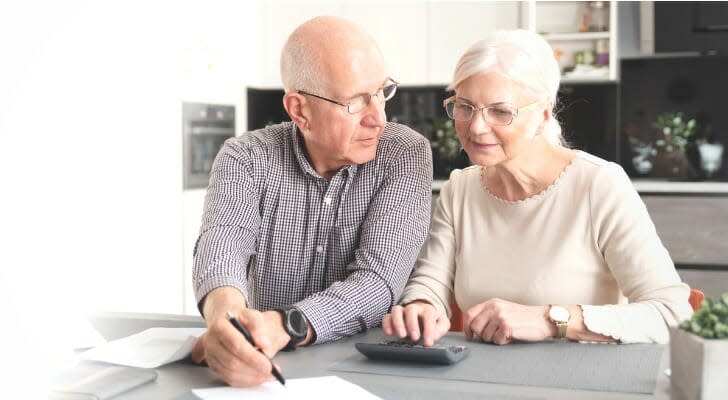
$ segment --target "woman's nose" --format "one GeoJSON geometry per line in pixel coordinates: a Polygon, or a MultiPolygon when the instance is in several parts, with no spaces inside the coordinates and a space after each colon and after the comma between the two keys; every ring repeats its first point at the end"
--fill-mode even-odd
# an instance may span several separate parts
{"type": "Polygon", "coordinates": [[[476,136],[478,135],[487,133],[491,131],[490,125],[485,120],[482,110],[475,110],[474,114],[470,121],[469,127],[469,131],[472,136],[476,136]]]}

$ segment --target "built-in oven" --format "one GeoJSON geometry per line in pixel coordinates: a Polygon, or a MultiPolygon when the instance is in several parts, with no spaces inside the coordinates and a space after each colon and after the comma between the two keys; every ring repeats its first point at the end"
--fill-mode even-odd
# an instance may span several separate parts
{"type": "Polygon", "coordinates": [[[235,135],[235,107],[230,105],[222,105],[198,103],[184,103],[183,104],[183,183],[185,189],[207,188],[210,173],[214,159],[225,140],[235,135]]]}

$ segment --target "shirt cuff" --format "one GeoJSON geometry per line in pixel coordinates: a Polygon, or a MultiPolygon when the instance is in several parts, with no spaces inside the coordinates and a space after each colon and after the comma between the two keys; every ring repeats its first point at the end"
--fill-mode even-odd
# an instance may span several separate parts
{"type": "Polygon", "coordinates": [[[625,328],[621,322],[613,305],[592,306],[594,305],[578,305],[581,307],[584,324],[588,330],[594,333],[613,338],[620,343],[631,343],[636,342],[624,337],[625,328]]]}
{"type": "Polygon", "coordinates": [[[335,341],[362,331],[367,329],[366,324],[363,320],[344,321],[336,320],[336,326],[332,326],[330,322],[332,313],[337,313],[336,310],[331,310],[331,304],[326,304],[325,300],[313,297],[304,300],[294,305],[303,313],[314,332],[315,338],[313,344],[317,344],[335,341]]]}
{"type": "Polygon", "coordinates": [[[247,305],[249,305],[246,282],[241,281],[233,277],[227,276],[213,276],[204,280],[197,285],[195,290],[195,294],[199,311],[203,315],[200,306],[202,301],[205,297],[208,294],[213,290],[219,287],[228,286],[233,287],[242,293],[243,296],[247,305]]]}

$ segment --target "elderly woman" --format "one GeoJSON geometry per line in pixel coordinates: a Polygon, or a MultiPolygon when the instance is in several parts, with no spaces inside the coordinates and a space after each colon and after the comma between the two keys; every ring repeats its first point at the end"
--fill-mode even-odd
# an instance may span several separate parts
{"type": "Polygon", "coordinates": [[[464,312],[465,337],[503,345],[515,341],[541,341],[553,338],[627,343],[668,341],[668,327],[690,316],[689,287],[682,283],[641,199],[620,166],[565,146],[553,110],[561,75],[551,48],[543,38],[527,30],[498,31],[472,46],[458,62],[450,89],[456,93],[443,104],[453,121],[462,147],[474,165],[454,172],[442,188],[432,220],[430,233],[398,305],[383,320],[384,333],[419,341],[420,337],[428,347],[449,330],[452,298],[464,312]]]}

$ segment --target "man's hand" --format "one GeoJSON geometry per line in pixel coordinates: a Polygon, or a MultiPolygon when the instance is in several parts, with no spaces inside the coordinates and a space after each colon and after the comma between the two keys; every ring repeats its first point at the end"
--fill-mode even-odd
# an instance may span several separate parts
{"type": "Polygon", "coordinates": [[[383,330],[386,335],[391,336],[395,335],[401,339],[408,337],[414,341],[418,341],[421,336],[425,347],[433,346],[436,341],[448,332],[450,325],[449,319],[445,316],[438,316],[436,310],[430,303],[418,300],[408,304],[404,307],[398,305],[393,307],[390,313],[384,316],[382,323],[383,330]]]}
{"type": "Polygon", "coordinates": [[[236,289],[225,287],[211,291],[205,299],[204,311],[208,329],[206,333],[198,339],[192,352],[192,360],[199,363],[205,360],[210,367],[220,375],[225,382],[232,386],[242,387],[255,386],[272,379],[270,362],[256,348],[260,348],[268,357],[272,357],[287,344],[290,338],[283,328],[279,312],[269,311],[264,313],[245,308],[242,295],[236,289]],[[247,328],[256,343],[251,344],[233,326],[228,320],[226,315],[228,311],[237,317],[238,321],[247,328]]]}
{"type": "Polygon", "coordinates": [[[467,339],[471,340],[475,337],[479,337],[484,341],[501,345],[510,343],[514,340],[531,341],[542,341],[555,336],[555,325],[548,320],[548,307],[542,306],[527,306],[495,298],[473,306],[464,315],[464,332],[467,339]]]}

